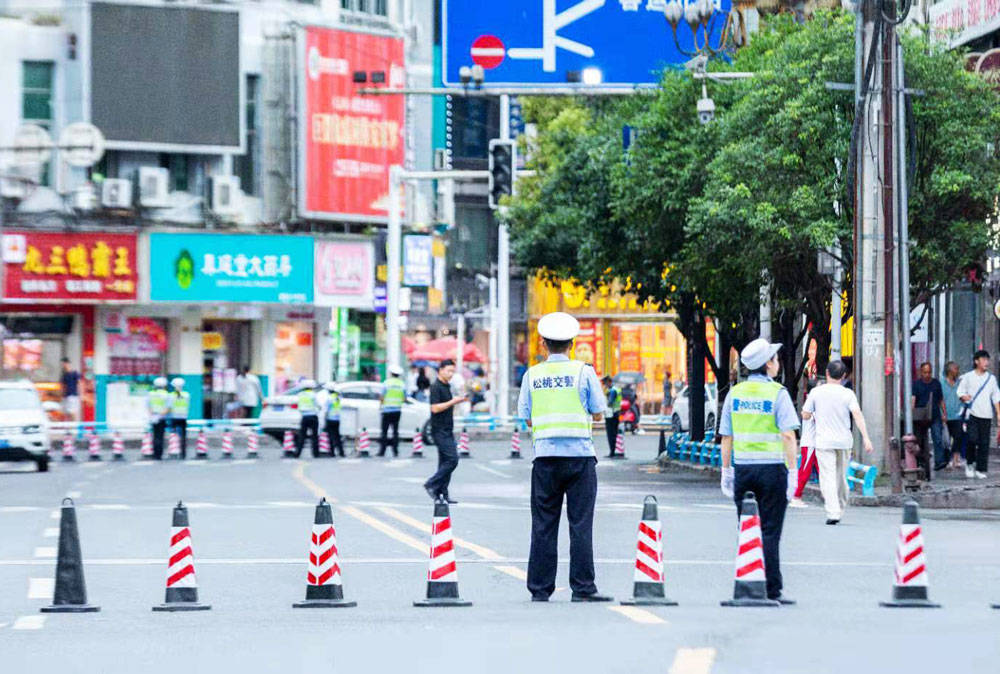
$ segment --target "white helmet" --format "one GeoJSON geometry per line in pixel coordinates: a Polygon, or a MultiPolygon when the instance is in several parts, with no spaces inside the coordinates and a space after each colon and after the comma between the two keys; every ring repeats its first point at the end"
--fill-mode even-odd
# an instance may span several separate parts
{"type": "Polygon", "coordinates": [[[399,366],[392,366],[389,368],[389,372],[391,375],[398,376],[402,375],[403,371],[401,367],[399,366]]]}
{"type": "Polygon", "coordinates": [[[153,384],[155,388],[166,388],[168,384],[168,381],[166,377],[161,376],[154,379],[153,384]]]}
{"type": "Polygon", "coordinates": [[[337,387],[337,383],[332,381],[331,382],[327,382],[324,386],[326,390],[331,392],[335,391],[337,387]]]}
{"type": "Polygon", "coordinates": [[[305,379],[300,382],[300,385],[304,388],[316,388],[317,384],[316,380],[310,379],[305,379]]]}
{"type": "Polygon", "coordinates": [[[180,377],[175,377],[170,383],[176,388],[183,388],[185,384],[185,380],[180,377]]]}

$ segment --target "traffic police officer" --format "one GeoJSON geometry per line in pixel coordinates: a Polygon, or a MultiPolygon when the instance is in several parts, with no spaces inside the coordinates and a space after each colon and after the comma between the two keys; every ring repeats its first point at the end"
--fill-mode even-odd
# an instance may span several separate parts
{"type": "Polygon", "coordinates": [[[579,330],[579,322],[567,313],[555,312],[543,316],[538,323],[538,331],[544,340],[549,356],[546,361],[530,368],[523,379],[518,406],[518,416],[529,421],[533,436],[534,461],[532,471],[531,500],[532,528],[527,583],[533,601],[547,601],[555,587],[559,522],[564,498],[566,502],[570,539],[570,583],[573,601],[611,601],[612,597],[599,594],[595,582],[592,538],[593,520],[597,488],[596,457],[592,439],[591,420],[601,418],[607,404],[598,379],[592,367],[582,362],[570,360],[567,355],[579,330]]]}
{"type": "Polygon", "coordinates": [[[797,486],[796,473],[787,467],[795,465],[797,451],[796,432],[800,422],[788,391],[774,380],[781,368],[777,354],[782,345],[759,338],[747,345],[741,353],[741,361],[750,372],[748,379],[732,388],[725,401],[720,423],[722,470],[721,489],[726,496],[734,498],[739,516],[745,492],[753,492],[758,502],[763,542],[767,597],[788,605],[796,603],[782,595],[783,584],[780,570],[779,547],[786,507],[797,486]]]}
{"type": "Polygon", "coordinates": [[[190,408],[190,394],[184,390],[185,380],[180,377],[176,377],[170,382],[174,388],[170,401],[170,414],[172,431],[178,433],[182,459],[186,459],[187,424],[190,408]]]}
{"type": "Polygon", "coordinates": [[[398,456],[399,434],[399,429],[402,407],[406,400],[405,383],[400,377],[403,370],[397,366],[393,366],[389,368],[390,376],[385,379],[381,399],[381,431],[379,456],[385,456],[388,440],[388,430],[392,428],[392,449],[394,456],[398,456]]]}
{"type": "Polygon", "coordinates": [[[300,428],[296,438],[296,458],[301,455],[307,435],[311,435],[312,456],[315,458],[319,456],[319,422],[318,418],[319,404],[316,390],[317,382],[308,379],[301,382],[301,389],[297,395],[296,401],[298,410],[300,414],[300,428]]]}
{"type": "Polygon", "coordinates": [[[149,394],[147,400],[147,406],[150,419],[153,438],[153,457],[157,460],[162,460],[164,438],[170,407],[170,394],[167,390],[168,380],[162,376],[156,378],[153,383],[154,388],[149,394]]]}
{"type": "Polygon", "coordinates": [[[325,387],[328,394],[325,409],[325,430],[331,443],[331,456],[345,457],[342,440],[340,433],[340,417],[342,405],[340,394],[334,382],[328,382],[325,387]]]}
{"type": "Polygon", "coordinates": [[[614,385],[611,377],[605,376],[602,380],[605,390],[608,406],[605,418],[605,425],[609,449],[609,453],[608,458],[614,458],[618,432],[622,400],[621,391],[614,385]]]}

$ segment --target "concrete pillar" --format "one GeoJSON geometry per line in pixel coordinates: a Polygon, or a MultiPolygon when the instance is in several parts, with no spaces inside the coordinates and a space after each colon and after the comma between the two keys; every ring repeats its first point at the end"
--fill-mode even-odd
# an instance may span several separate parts
{"type": "Polygon", "coordinates": [[[168,345],[167,368],[170,373],[184,375],[201,375],[203,366],[202,357],[202,320],[200,308],[194,307],[185,309],[180,317],[168,319],[168,345]]]}
{"type": "Polygon", "coordinates": [[[250,366],[252,371],[268,376],[265,388],[265,395],[274,395],[275,365],[275,342],[277,322],[266,316],[264,318],[251,324],[251,353],[250,366]]]}
{"type": "Polygon", "coordinates": [[[316,321],[314,329],[314,361],[315,367],[314,378],[321,383],[332,380],[333,376],[333,366],[331,350],[330,325],[332,310],[328,307],[316,307],[316,321]]]}

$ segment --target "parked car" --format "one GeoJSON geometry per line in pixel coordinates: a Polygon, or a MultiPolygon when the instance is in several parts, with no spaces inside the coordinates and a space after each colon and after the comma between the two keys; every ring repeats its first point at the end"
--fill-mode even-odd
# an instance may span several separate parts
{"type": "Polygon", "coordinates": [[[0,381],[0,461],[33,461],[40,473],[48,470],[49,459],[47,453],[49,424],[45,409],[34,386],[27,380],[20,381],[0,381]]]}
{"type": "MultiPolygon", "coordinates": [[[[675,431],[685,432],[689,430],[689,386],[684,386],[680,393],[675,398],[673,405],[673,413],[671,418],[672,426],[675,431]]],[[[715,429],[718,405],[715,386],[705,385],[704,421],[705,429],[715,429]]]]}
{"type": "MultiPolygon", "coordinates": [[[[381,386],[378,382],[354,381],[337,384],[342,400],[341,433],[346,437],[354,437],[360,428],[366,428],[373,441],[380,434],[381,424],[380,399],[381,386]]],[[[299,431],[300,417],[297,407],[297,396],[303,387],[297,386],[279,395],[264,398],[260,418],[261,430],[278,441],[282,440],[286,430],[299,431]]],[[[419,428],[425,445],[433,444],[430,432],[430,404],[407,397],[403,408],[399,429],[400,439],[411,440],[419,428]]],[[[325,391],[319,385],[316,389],[321,399],[325,399],[325,391]]]]}

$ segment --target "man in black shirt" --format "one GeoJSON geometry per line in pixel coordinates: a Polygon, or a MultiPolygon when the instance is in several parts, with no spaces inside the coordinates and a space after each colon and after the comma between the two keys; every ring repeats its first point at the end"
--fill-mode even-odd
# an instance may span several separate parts
{"type": "Polygon", "coordinates": [[[438,470],[424,485],[425,489],[434,501],[443,496],[449,503],[457,503],[450,498],[448,489],[452,473],[458,465],[458,455],[453,432],[453,407],[467,400],[463,397],[453,396],[449,383],[455,372],[454,361],[447,359],[441,362],[438,372],[438,378],[430,388],[431,432],[438,451],[438,470]]]}

